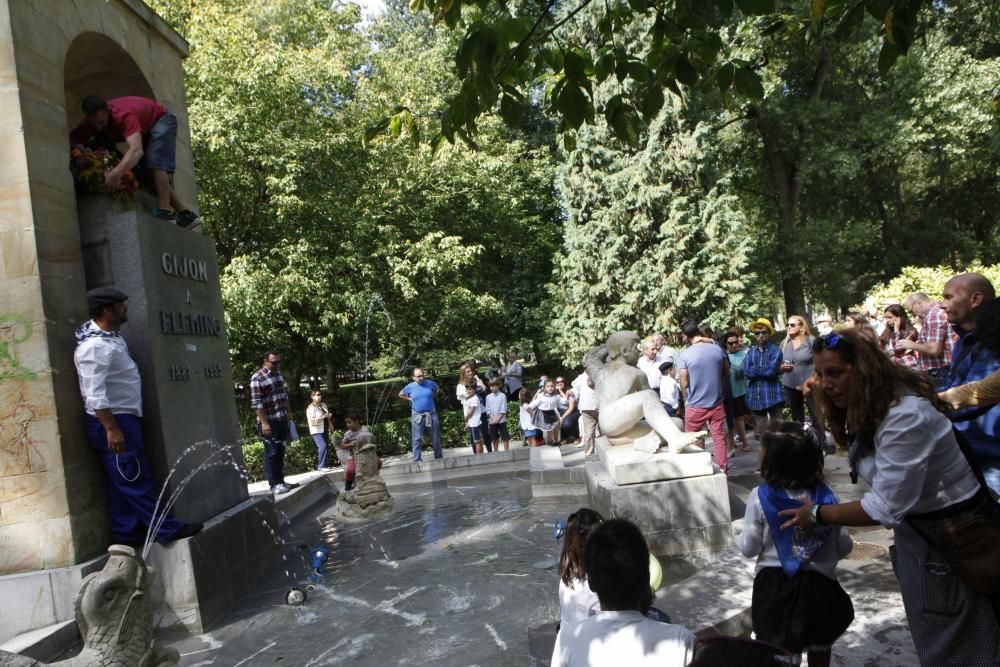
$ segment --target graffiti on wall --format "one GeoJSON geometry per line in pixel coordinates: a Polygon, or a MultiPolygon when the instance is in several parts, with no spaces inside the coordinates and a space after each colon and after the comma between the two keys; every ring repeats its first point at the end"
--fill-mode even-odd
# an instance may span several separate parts
{"type": "Polygon", "coordinates": [[[31,339],[33,332],[32,322],[23,316],[15,313],[0,314],[0,381],[12,379],[24,379],[33,380],[37,378],[37,374],[21,364],[16,356],[16,348],[18,344],[24,343],[31,339]]]}
{"type": "Polygon", "coordinates": [[[2,313],[0,317],[0,455],[0,477],[36,471],[44,466],[44,461],[31,435],[32,426],[38,419],[39,408],[26,398],[27,389],[23,383],[37,379],[37,374],[22,364],[17,353],[17,347],[29,341],[33,335],[33,326],[29,319],[19,313],[2,313]]]}

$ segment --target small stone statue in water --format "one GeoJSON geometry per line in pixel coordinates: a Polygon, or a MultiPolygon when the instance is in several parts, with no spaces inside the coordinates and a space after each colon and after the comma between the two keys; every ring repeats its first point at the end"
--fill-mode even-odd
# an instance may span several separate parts
{"type": "Polygon", "coordinates": [[[665,441],[671,453],[700,452],[704,450],[697,446],[706,432],[686,433],[680,430],[664,409],[657,393],[650,388],[646,375],[637,366],[640,353],[638,346],[640,340],[636,332],[620,331],[610,335],[604,345],[592,349],[585,355],[584,365],[597,393],[599,410],[598,421],[602,433],[612,445],[624,445],[633,443],[636,451],[655,452],[665,441]]]}
{"type": "Polygon", "coordinates": [[[53,663],[43,663],[27,657],[0,651],[0,667],[38,667],[48,664],[64,667],[167,667],[179,664],[180,656],[176,649],[159,647],[153,644],[153,623],[150,602],[146,589],[147,568],[131,546],[113,545],[108,549],[110,556],[103,569],[85,577],[74,600],[76,621],[85,646],[77,656],[53,663]]]}
{"type": "Polygon", "coordinates": [[[356,439],[355,461],[356,468],[355,485],[351,490],[342,492],[337,499],[336,512],[340,519],[351,521],[378,519],[392,511],[394,503],[385,483],[379,473],[380,464],[376,446],[372,441],[373,435],[365,431],[356,439]]]}

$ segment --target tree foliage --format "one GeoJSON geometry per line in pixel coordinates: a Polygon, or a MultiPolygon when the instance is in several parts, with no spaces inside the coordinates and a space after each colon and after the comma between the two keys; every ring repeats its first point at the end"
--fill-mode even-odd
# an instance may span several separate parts
{"type": "Polygon", "coordinates": [[[755,35],[804,35],[808,41],[847,34],[868,15],[875,19],[880,41],[878,57],[879,71],[885,73],[914,42],[922,0],[706,0],[702,2],[656,2],[649,0],[578,0],[570,4],[547,0],[543,3],[495,3],[488,0],[410,0],[411,11],[424,10],[449,26],[465,28],[453,58],[462,84],[441,116],[440,131],[448,140],[473,136],[479,116],[497,110],[514,123],[518,114],[511,111],[530,98],[534,86],[545,85],[547,110],[561,119],[560,129],[567,132],[593,122],[602,112],[616,137],[631,143],[638,142],[640,118],[649,123],[661,110],[666,90],[681,96],[682,90],[699,85],[715,87],[724,95],[749,100],[763,99],[765,90],[760,71],[762,62],[746,55],[744,44],[755,35]],[[604,105],[594,98],[594,86],[607,81],[616,81],[626,89],[614,105],[604,105]],[[585,34],[574,31],[578,14],[592,15],[591,30],[585,34]]]}
{"type": "MultiPolygon", "coordinates": [[[[321,374],[333,380],[338,370],[363,367],[379,356],[401,360],[435,350],[446,350],[457,361],[473,349],[510,344],[526,336],[520,313],[538,302],[550,271],[559,214],[552,197],[554,157],[546,124],[531,131],[510,131],[498,123],[484,125],[477,149],[451,145],[435,154],[421,141],[363,141],[364,128],[393,109],[400,99],[431,105],[459,86],[455,77],[440,72],[456,38],[396,10],[373,24],[361,24],[359,7],[316,0],[160,0],[154,4],[192,44],[186,70],[192,131],[204,227],[217,241],[232,354],[246,373],[262,348],[279,348],[285,355],[289,377],[321,374]]],[[[429,120],[413,115],[388,126],[390,135],[417,137],[429,120]]]]}

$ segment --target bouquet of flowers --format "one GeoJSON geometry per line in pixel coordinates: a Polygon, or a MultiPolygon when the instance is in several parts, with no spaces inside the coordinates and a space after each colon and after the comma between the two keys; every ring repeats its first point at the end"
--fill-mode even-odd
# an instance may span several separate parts
{"type": "MultiPolygon", "coordinates": [[[[108,193],[105,183],[105,173],[116,166],[120,160],[120,155],[115,151],[100,147],[93,148],[78,144],[71,147],[71,155],[70,166],[78,192],[84,194],[104,194],[108,193]]],[[[118,186],[112,194],[115,198],[125,201],[131,201],[139,185],[138,181],[132,171],[126,171],[120,180],[118,186]]]]}

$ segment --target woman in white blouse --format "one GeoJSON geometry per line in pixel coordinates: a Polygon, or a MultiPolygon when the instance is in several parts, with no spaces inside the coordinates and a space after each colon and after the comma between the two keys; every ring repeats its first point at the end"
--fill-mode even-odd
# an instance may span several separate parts
{"type": "Polygon", "coordinates": [[[937,547],[933,545],[948,523],[988,510],[991,499],[985,493],[956,442],[950,420],[938,409],[939,403],[930,381],[922,374],[893,362],[874,341],[856,330],[843,330],[816,339],[813,347],[815,371],[819,379],[815,397],[828,428],[840,445],[848,447],[853,477],[861,476],[871,487],[859,501],[815,506],[807,501],[799,509],[782,512],[790,517],[782,529],[795,525],[805,528],[828,524],[848,526],[882,525],[895,531],[891,555],[915,647],[922,665],[1000,665],[1000,633],[994,597],[976,593],[957,576],[937,547]]]}

